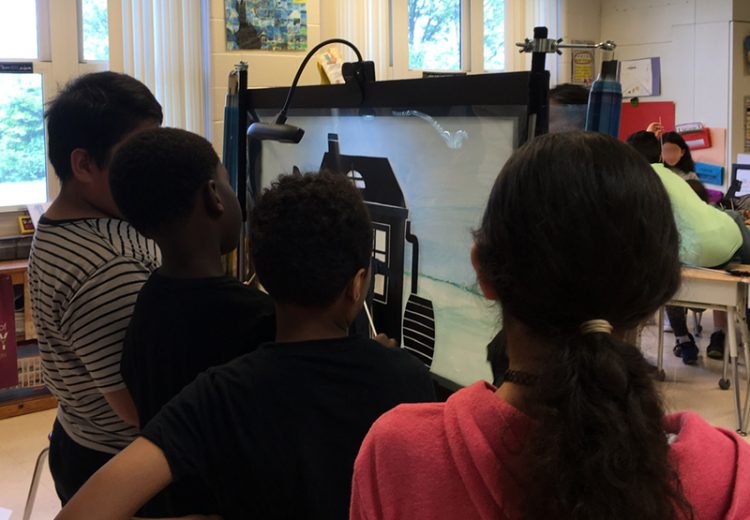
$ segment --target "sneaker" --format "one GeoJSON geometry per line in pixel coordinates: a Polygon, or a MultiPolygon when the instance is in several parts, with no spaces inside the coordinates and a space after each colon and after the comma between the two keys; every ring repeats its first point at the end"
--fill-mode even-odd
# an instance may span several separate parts
{"type": "Polygon", "coordinates": [[[723,331],[717,331],[711,334],[709,346],[708,345],[706,354],[709,358],[721,360],[724,356],[724,352],[725,334],[723,331]]]}
{"type": "MultiPolygon", "coordinates": [[[[682,357],[682,345],[685,343],[681,343],[677,340],[675,345],[673,348],[673,352],[676,357],[682,357]]],[[[694,343],[694,337],[689,333],[686,335],[689,337],[689,341],[694,343]]]]}
{"type": "Polygon", "coordinates": [[[699,350],[692,335],[688,333],[689,340],[681,343],[677,343],[673,349],[675,356],[682,358],[684,364],[688,365],[692,365],[697,362],[699,350]]]}

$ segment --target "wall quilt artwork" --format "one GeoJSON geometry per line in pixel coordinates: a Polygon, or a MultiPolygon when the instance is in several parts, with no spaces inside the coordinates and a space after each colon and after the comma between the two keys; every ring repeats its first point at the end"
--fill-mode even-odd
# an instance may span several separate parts
{"type": "Polygon", "coordinates": [[[303,51],[307,49],[307,12],[305,0],[225,0],[225,12],[226,46],[227,50],[264,50],[287,51],[303,51]]]}

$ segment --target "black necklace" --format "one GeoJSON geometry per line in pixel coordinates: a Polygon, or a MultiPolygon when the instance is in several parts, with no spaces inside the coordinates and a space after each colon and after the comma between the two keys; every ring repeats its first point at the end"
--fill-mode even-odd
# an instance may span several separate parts
{"type": "Polygon", "coordinates": [[[525,386],[533,386],[538,380],[540,378],[536,375],[520,371],[509,369],[507,369],[504,374],[503,378],[503,382],[512,383],[525,386]]]}

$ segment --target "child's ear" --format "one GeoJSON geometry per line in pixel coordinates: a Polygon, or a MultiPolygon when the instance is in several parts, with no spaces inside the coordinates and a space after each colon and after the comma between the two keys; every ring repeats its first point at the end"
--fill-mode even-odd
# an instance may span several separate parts
{"type": "Polygon", "coordinates": [[[479,262],[477,246],[475,242],[472,247],[470,255],[471,257],[471,262],[475,270],[480,289],[487,300],[495,301],[499,300],[498,295],[494,288],[483,279],[479,262]]]}
{"type": "Polygon", "coordinates": [[[357,271],[347,288],[347,296],[351,301],[356,302],[364,301],[365,298],[369,289],[369,285],[370,281],[369,276],[369,269],[362,268],[357,271]]]}
{"type": "Polygon", "coordinates": [[[203,201],[208,214],[214,216],[220,216],[225,212],[224,204],[220,195],[219,194],[217,184],[215,180],[209,180],[204,186],[202,191],[203,195],[203,201]]]}
{"type": "Polygon", "coordinates": [[[81,148],[76,148],[71,153],[70,158],[71,168],[74,178],[79,182],[83,184],[90,184],[94,182],[97,174],[101,173],[101,169],[97,165],[95,160],[89,155],[87,151],[81,148]]]}

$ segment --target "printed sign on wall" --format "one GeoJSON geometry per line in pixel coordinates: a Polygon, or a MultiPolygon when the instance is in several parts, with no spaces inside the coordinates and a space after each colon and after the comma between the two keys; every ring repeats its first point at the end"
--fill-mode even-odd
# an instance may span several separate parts
{"type": "MultiPolygon", "coordinates": [[[[595,54],[593,49],[573,49],[571,52],[571,82],[575,84],[586,85],[590,85],[594,79],[595,54]]],[[[594,44],[593,41],[576,41],[571,41],[574,43],[594,44]]]]}
{"type": "Polygon", "coordinates": [[[636,97],[659,96],[661,93],[661,69],[659,57],[634,60],[625,60],[620,63],[620,81],[622,85],[622,89],[623,97],[636,97]]]}

